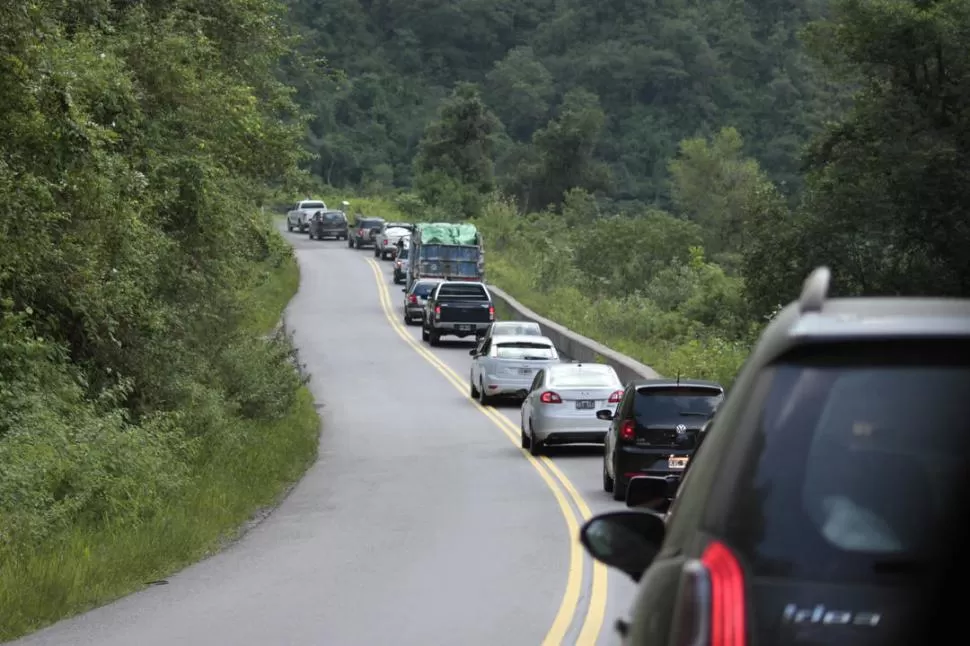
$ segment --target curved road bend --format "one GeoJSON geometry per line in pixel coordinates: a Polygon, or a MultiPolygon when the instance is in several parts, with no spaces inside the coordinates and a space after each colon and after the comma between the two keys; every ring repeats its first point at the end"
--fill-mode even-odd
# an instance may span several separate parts
{"type": "Polygon", "coordinates": [[[318,402],[324,402],[320,458],[280,507],[228,549],[169,578],[169,584],[152,587],[24,638],[15,644],[73,646],[317,646],[405,645],[522,646],[593,643],[586,619],[592,567],[577,546],[570,498],[552,474],[524,456],[503,427],[474,404],[399,335],[382,308],[373,265],[343,243],[310,241],[304,236],[287,235],[296,245],[302,273],[301,288],[286,314],[304,362],[313,375],[310,387],[318,402]]]}
{"type": "MultiPolygon", "coordinates": [[[[575,498],[580,500],[577,510],[583,517],[611,510],[625,509],[625,505],[616,501],[602,489],[602,448],[594,446],[551,447],[541,461],[547,464],[560,475],[575,498]]],[[[401,307],[403,303],[403,285],[394,285],[392,263],[375,260],[370,252],[363,250],[356,253],[367,258],[369,264],[377,264],[391,302],[392,312],[401,329],[405,329],[414,341],[436,356],[460,380],[467,395],[471,359],[467,352],[475,345],[473,341],[447,336],[436,349],[421,341],[420,326],[404,326],[401,316],[401,307]]],[[[586,613],[586,624],[601,622],[597,644],[614,644],[617,639],[613,626],[616,618],[626,615],[637,589],[636,584],[620,573],[600,567],[602,571],[601,577],[608,579],[606,595],[600,587],[593,595],[593,603],[589,605],[586,591],[579,614],[586,613]]],[[[496,404],[493,409],[506,420],[505,424],[517,437],[520,426],[520,407],[513,402],[496,404]]],[[[589,590],[591,566],[587,563],[583,589],[589,590]]]]}

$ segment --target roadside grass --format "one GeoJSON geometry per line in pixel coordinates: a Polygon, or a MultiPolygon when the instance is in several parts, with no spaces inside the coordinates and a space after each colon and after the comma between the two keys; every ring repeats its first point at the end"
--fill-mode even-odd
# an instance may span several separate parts
{"type": "MultiPolygon", "coordinates": [[[[265,422],[238,419],[233,441],[219,443],[177,496],[165,501],[139,525],[101,522],[74,525],[41,544],[13,555],[0,553],[0,642],[10,640],[56,621],[106,603],[137,590],[215,552],[242,533],[253,515],[276,503],[315,460],[320,422],[309,391],[302,386],[291,409],[282,418],[265,422]]],[[[299,284],[299,269],[293,257],[269,271],[265,281],[253,290],[251,330],[271,330],[299,284]]]]}

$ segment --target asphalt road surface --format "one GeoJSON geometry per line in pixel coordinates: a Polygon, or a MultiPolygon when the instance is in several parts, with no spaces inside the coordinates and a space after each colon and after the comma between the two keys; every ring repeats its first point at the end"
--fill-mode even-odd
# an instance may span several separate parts
{"type": "Polygon", "coordinates": [[[391,283],[391,263],[375,260],[371,251],[350,250],[344,241],[312,241],[302,234],[285,234],[296,246],[302,284],[286,315],[302,359],[313,376],[309,387],[322,407],[323,428],[319,459],[286,500],[265,520],[224,551],[169,578],[167,585],[155,586],[22,639],[14,644],[81,646],[324,646],[393,645],[533,646],[614,644],[613,621],[626,610],[636,586],[627,579],[591,562],[576,540],[577,527],[590,513],[622,507],[601,489],[601,449],[564,447],[536,460],[518,447],[518,407],[482,407],[468,398],[469,341],[454,341],[433,349],[421,342],[418,327],[404,327],[400,314],[402,288],[391,283]]]}

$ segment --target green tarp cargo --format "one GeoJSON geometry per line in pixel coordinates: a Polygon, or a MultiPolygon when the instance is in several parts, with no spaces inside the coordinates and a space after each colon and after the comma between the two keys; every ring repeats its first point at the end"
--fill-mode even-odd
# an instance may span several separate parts
{"type": "Polygon", "coordinates": [[[479,233],[476,227],[471,224],[439,223],[423,223],[417,225],[414,238],[422,244],[464,245],[475,246],[480,245],[479,233]]]}

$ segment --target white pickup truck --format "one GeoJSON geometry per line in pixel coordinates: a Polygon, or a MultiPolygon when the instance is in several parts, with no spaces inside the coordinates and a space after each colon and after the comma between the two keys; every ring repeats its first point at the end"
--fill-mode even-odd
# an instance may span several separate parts
{"type": "Polygon", "coordinates": [[[317,200],[304,200],[297,203],[294,208],[287,213],[287,229],[290,233],[296,230],[300,232],[306,232],[309,228],[309,218],[318,211],[327,210],[327,206],[323,201],[317,200]]]}

